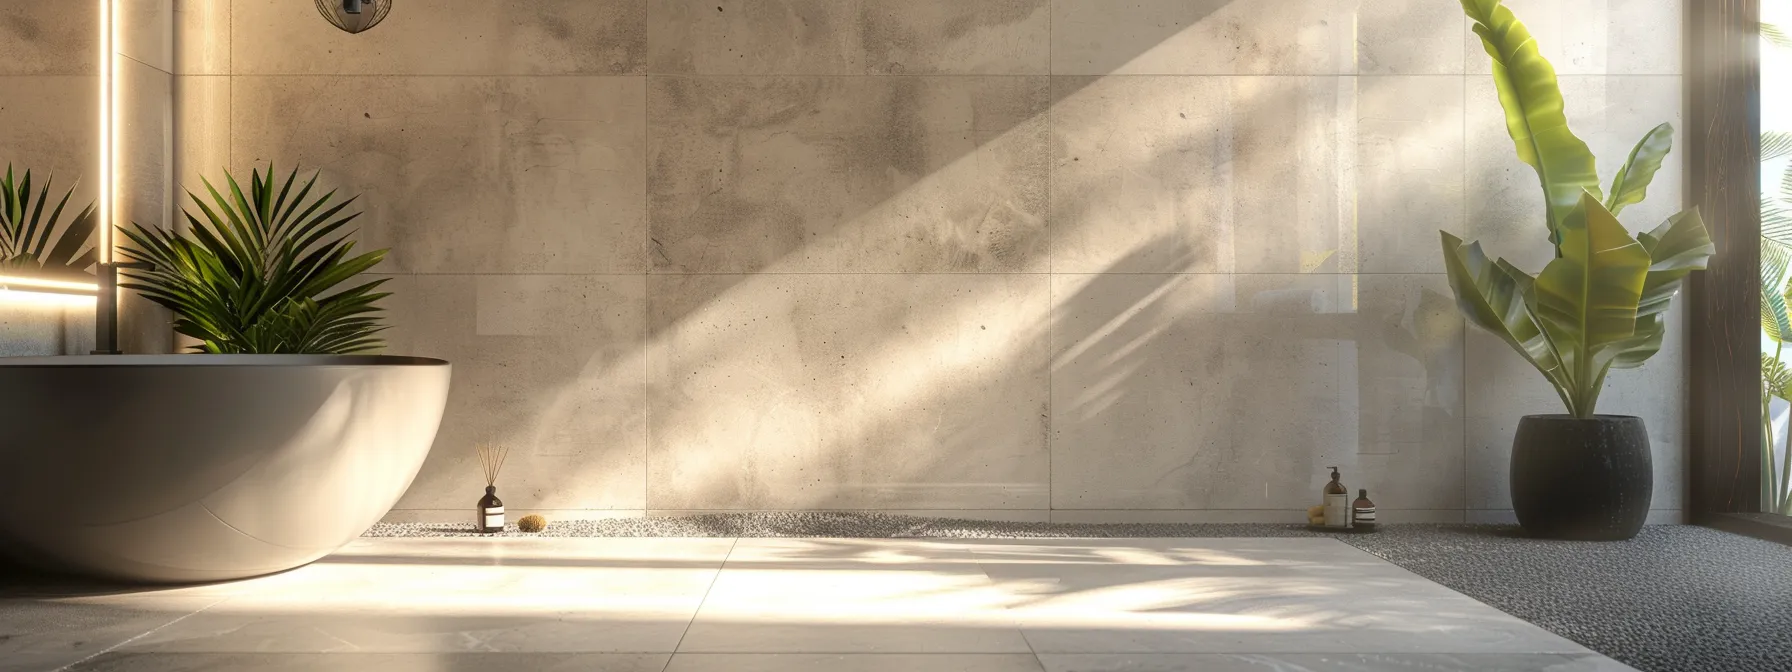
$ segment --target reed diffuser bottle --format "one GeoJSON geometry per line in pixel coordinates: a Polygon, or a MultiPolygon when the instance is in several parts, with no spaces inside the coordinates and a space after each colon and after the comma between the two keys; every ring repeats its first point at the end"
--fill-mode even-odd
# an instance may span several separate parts
{"type": "Polygon", "coordinates": [[[476,530],[483,533],[493,533],[502,532],[505,527],[505,511],[503,502],[496,495],[495,481],[502,467],[508,452],[506,447],[493,444],[480,444],[477,449],[487,484],[484,495],[477,503],[476,530]]]}

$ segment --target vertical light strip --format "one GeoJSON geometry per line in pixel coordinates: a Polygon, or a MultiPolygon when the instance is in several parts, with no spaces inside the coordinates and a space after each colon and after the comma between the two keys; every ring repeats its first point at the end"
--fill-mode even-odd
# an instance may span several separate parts
{"type": "Polygon", "coordinates": [[[115,129],[114,125],[116,36],[114,0],[100,0],[100,53],[99,68],[100,98],[99,111],[100,167],[100,188],[97,211],[98,219],[98,261],[109,264],[112,260],[112,236],[115,193],[114,160],[115,129]]]}

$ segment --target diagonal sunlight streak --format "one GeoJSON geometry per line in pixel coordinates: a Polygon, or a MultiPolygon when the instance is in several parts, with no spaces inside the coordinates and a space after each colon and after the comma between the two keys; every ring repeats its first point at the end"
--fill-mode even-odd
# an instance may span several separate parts
{"type": "MultiPolygon", "coordinates": [[[[823,231],[810,231],[800,247],[747,274],[649,273],[647,334],[641,346],[615,358],[591,357],[574,381],[546,395],[528,429],[535,446],[558,441],[554,430],[582,411],[587,389],[627,386],[647,375],[646,509],[1047,509],[1046,424],[1053,413],[1094,418],[1127,398],[1169,322],[1148,325],[1115,341],[1124,324],[1256,310],[1232,273],[1350,273],[1357,265],[1358,82],[1355,76],[1249,78],[1176,76],[1190,88],[1132,86],[1146,77],[1126,75],[1077,81],[1036,116],[982,130],[975,110],[960,109],[959,139],[974,138],[974,147],[924,175],[905,179],[901,191],[823,231]],[[1012,272],[836,274],[815,269],[851,269],[869,251],[914,237],[932,241],[948,268],[1009,244],[1032,250],[1022,267],[1012,272]],[[1061,344],[1052,333],[1069,297],[1100,276],[1097,272],[1166,274],[1098,329],[1061,344]],[[1048,227],[1009,188],[965,189],[1007,175],[1031,142],[1055,147],[1046,158],[1054,197],[1048,227]],[[1050,372],[1090,355],[1105,373],[1054,410],[1047,391],[1050,372]],[[1240,231],[1259,203],[1290,215],[1288,236],[1240,231]],[[993,244],[984,225],[992,216],[1037,230],[993,244]],[[1189,299],[1185,273],[1220,274],[1220,284],[1189,299]],[[1262,129],[1291,117],[1297,121],[1292,146],[1264,146],[1288,138],[1262,129]],[[1211,166],[1187,161],[1190,151],[1217,157],[1211,166]],[[1265,193],[1264,184],[1288,183],[1287,195],[1265,193]]],[[[1285,343],[1346,366],[1328,366],[1333,379],[1298,382],[1305,398],[1324,399],[1361,386],[1356,341],[1371,322],[1358,315],[1357,278],[1348,274],[1332,299],[1303,310],[1332,317],[1285,343]]],[[[1365,431],[1352,422],[1362,410],[1335,398],[1328,413],[1346,422],[1324,436],[1348,466],[1365,431]]],[[[820,137],[810,145],[780,129],[777,141],[799,156],[845,150],[820,137]]],[[[546,476],[546,489],[570,487],[589,469],[612,469],[608,463],[546,476]]],[[[1131,63],[1145,68],[1161,55],[1146,50],[1131,63]]],[[[715,242],[694,241],[704,255],[718,254],[715,242]]],[[[1195,23],[1177,34],[1197,35],[1213,28],[1195,23]]]]}

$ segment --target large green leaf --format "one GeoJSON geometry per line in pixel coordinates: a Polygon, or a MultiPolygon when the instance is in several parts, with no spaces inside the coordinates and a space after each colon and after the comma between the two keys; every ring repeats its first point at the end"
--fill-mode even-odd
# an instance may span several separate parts
{"type": "Polygon", "coordinates": [[[1501,260],[1495,264],[1487,258],[1478,242],[1466,244],[1459,238],[1447,232],[1440,232],[1448,278],[1461,310],[1470,322],[1502,339],[1554,383],[1559,384],[1563,373],[1560,359],[1538,324],[1525,298],[1533,279],[1501,260]]]}
{"type": "Polygon", "coordinates": [[[1647,189],[1672,147],[1673,126],[1664,122],[1646,134],[1633,149],[1626,161],[1614,178],[1606,202],[1606,208],[1616,216],[1626,206],[1643,202],[1647,194],[1647,189]]]}
{"type": "Polygon", "coordinates": [[[342,287],[383,260],[385,250],[356,255],[346,227],[359,213],[341,214],[353,200],[332,204],[335,192],[309,197],[318,178],[315,174],[294,193],[296,169],[277,185],[271,167],[267,176],[252,170],[248,192],[229,174],[223,191],[205,181],[207,200],[189,193],[196,208],[187,211],[188,233],[182,234],[135,225],[123,232],[130,243],[120,251],[128,257],[153,264],[153,270],[128,272],[126,286],[176,312],[175,331],[199,340],[198,350],[216,353],[352,353],[379,348],[378,301],[388,294],[376,292],[383,279],[342,287]]]}
{"type": "Polygon", "coordinates": [[[1651,263],[1649,252],[1589,192],[1563,222],[1559,257],[1550,263],[1538,277],[1535,286],[1535,310],[1545,334],[1555,344],[1577,392],[1570,409],[1578,416],[1589,415],[1598,395],[1598,382],[1622,348],[1613,347],[1635,335],[1638,307],[1651,263]]]}
{"type": "Polygon", "coordinates": [[[1655,315],[1666,311],[1686,278],[1692,271],[1705,269],[1709,257],[1715,253],[1715,247],[1696,207],[1676,214],[1651,231],[1637,236],[1638,241],[1649,255],[1650,265],[1637,311],[1640,316],[1655,315]]]}
{"type": "Polygon", "coordinates": [[[1552,241],[1560,242],[1559,229],[1584,192],[1601,193],[1595,158],[1585,143],[1570,131],[1565,114],[1565,106],[1553,66],[1540,54],[1537,44],[1525,26],[1498,0],[1460,0],[1465,12],[1475,23],[1474,29],[1492,60],[1493,77],[1518,157],[1536,171],[1543,189],[1552,241]]]}
{"type": "Polygon", "coordinates": [[[1696,208],[1678,213],[1650,232],[1638,235],[1638,241],[1650,255],[1651,262],[1638,303],[1636,324],[1632,336],[1619,342],[1614,348],[1616,353],[1611,365],[1616,368],[1637,368],[1660,350],[1666,331],[1665,314],[1684,283],[1685,278],[1694,270],[1703,270],[1715,248],[1696,208]]]}

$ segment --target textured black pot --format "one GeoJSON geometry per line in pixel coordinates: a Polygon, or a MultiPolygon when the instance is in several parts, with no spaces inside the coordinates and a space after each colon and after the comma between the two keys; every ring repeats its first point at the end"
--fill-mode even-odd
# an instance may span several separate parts
{"type": "Polygon", "coordinates": [[[1599,415],[1587,420],[1565,415],[1533,415],[1522,418],[1515,437],[1510,470],[1511,495],[1518,520],[1527,533],[1538,537],[1581,540],[1620,540],[1632,538],[1642,527],[1649,511],[1653,482],[1650,444],[1643,421],[1637,417],[1599,415]]]}

